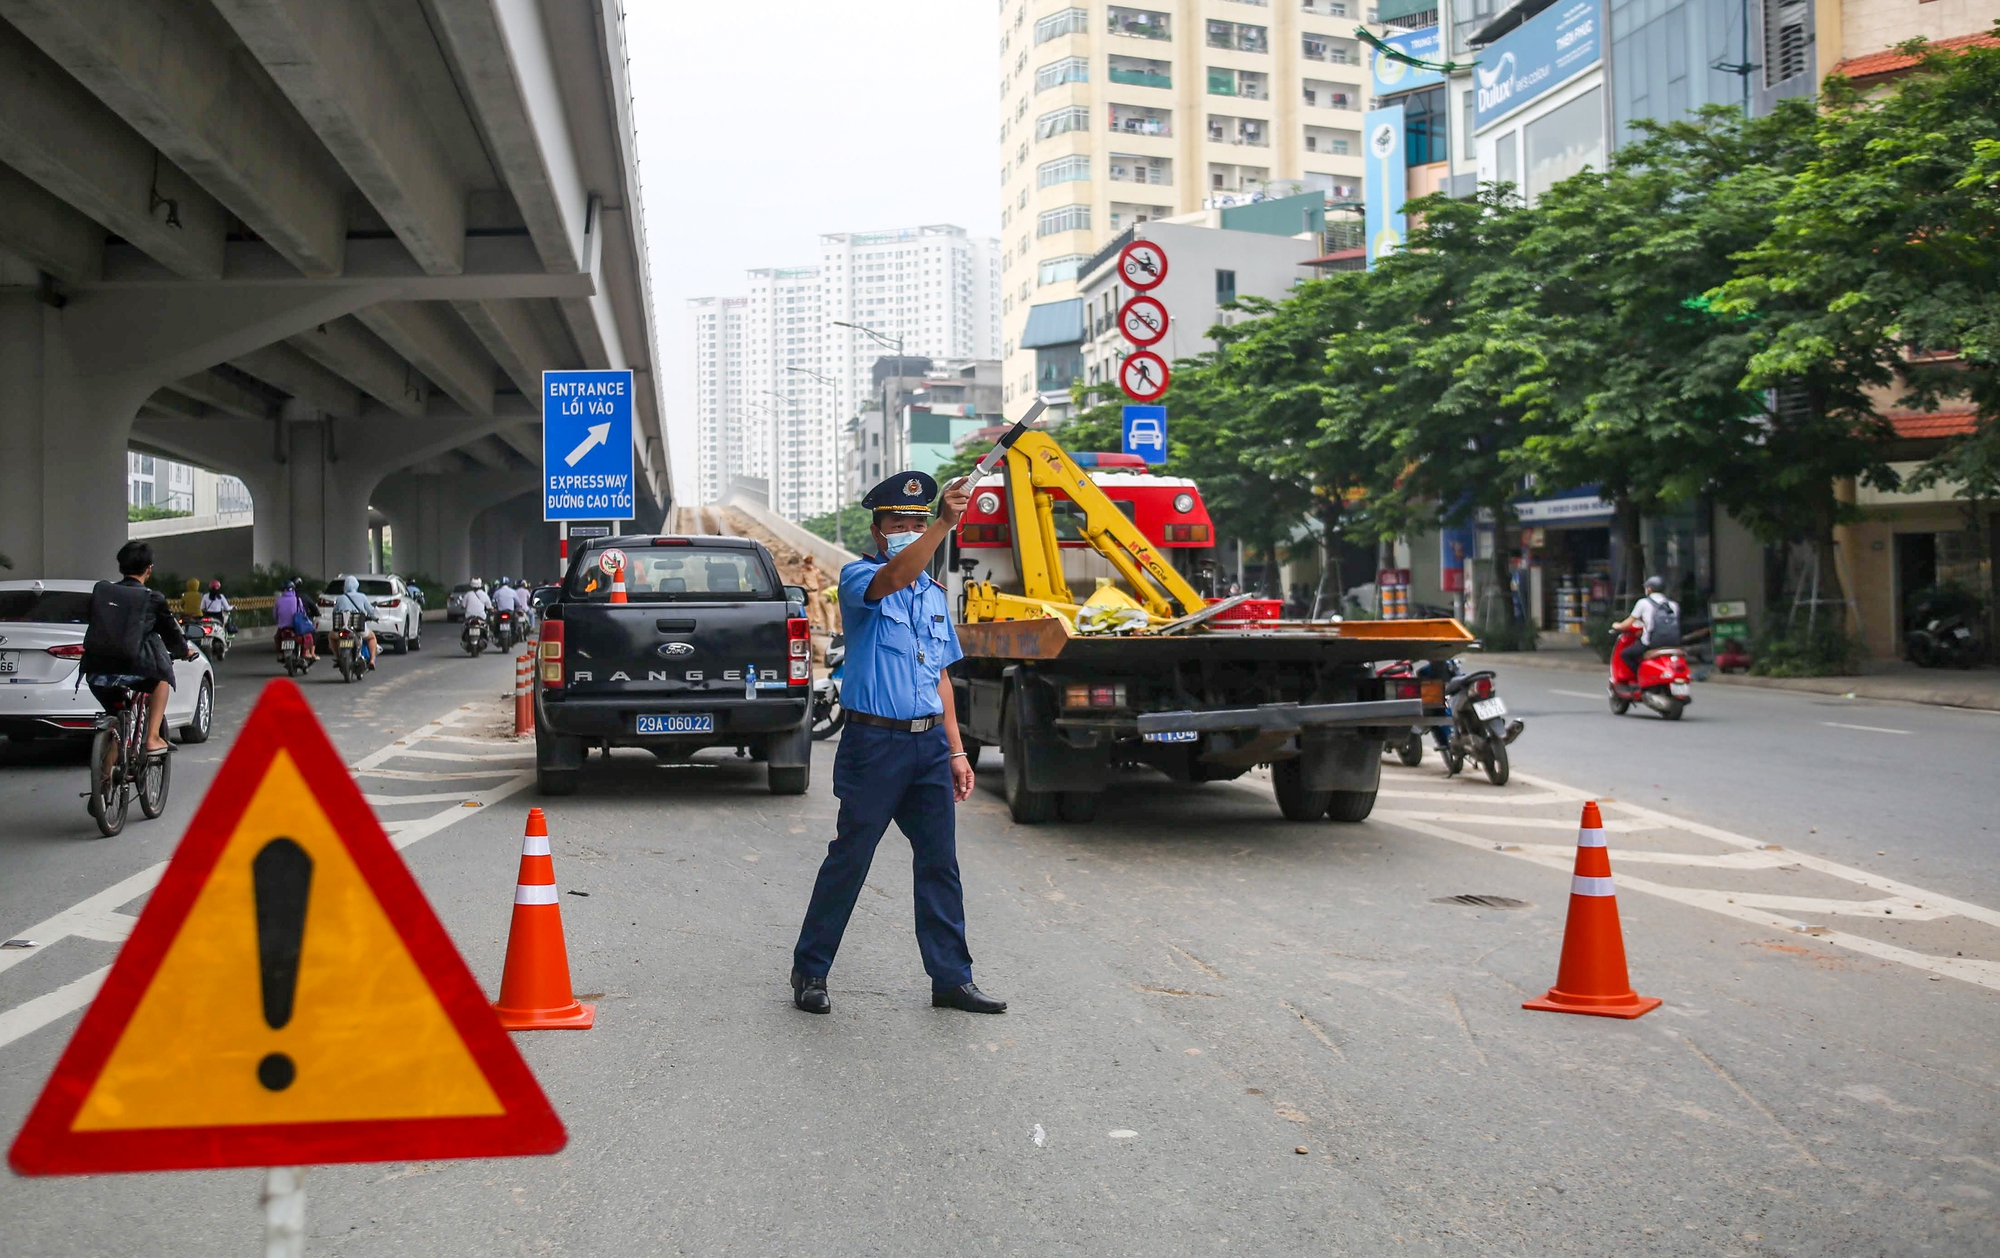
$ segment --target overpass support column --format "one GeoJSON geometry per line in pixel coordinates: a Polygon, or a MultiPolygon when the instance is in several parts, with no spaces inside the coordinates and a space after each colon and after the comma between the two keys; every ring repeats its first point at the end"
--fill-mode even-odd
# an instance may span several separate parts
{"type": "Polygon", "coordinates": [[[448,475],[398,472],[383,479],[372,496],[373,505],[388,518],[396,540],[395,566],[400,573],[421,572],[449,585],[468,580],[475,571],[486,576],[487,569],[475,566],[474,522],[488,507],[532,490],[536,482],[533,473],[485,471],[448,475]]]}

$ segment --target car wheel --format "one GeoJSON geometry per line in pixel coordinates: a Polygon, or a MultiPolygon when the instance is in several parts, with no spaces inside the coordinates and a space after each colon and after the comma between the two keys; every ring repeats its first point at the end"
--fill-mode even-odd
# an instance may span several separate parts
{"type": "Polygon", "coordinates": [[[204,677],[198,690],[192,719],[179,730],[180,742],[184,744],[199,744],[207,741],[211,733],[213,716],[213,684],[211,678],[204,677]]]}
{"type": "Polygon", "coordinates": [[[774,795],[801,795],[807,792],[809,784],[810,766],[786,767],[774,767],[768,769],[768,785],[770,793],[774,795]]]}

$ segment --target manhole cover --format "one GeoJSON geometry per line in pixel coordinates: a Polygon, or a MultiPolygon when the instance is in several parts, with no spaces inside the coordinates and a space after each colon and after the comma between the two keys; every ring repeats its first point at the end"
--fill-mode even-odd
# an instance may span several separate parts
{"type": "Polygon", "coordinates": [[[1529,907],[1528,902],[1503,896],[1486,894],[1460,894],[1433,899],[1434,903],[1464,906],[1503,909],[1517,909],[1529,907]]]}

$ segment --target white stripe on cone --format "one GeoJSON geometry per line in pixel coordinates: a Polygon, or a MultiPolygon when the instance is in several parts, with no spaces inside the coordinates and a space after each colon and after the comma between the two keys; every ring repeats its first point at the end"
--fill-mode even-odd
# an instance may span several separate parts
{"type": "Polygon", "coordinates": [[[558,888],[555,884],[541,885],[516,885],[515,905],[553,905],[558,903],[558,888]]]}
{"type": "Polygon", "coordinates": [[[1584,828],[1579,831],[1578,847],[1607,847],[1602,829],[1593,828],[1584,828]]]}
{"type": "Polygon", "coordinates": [[[1615,896],[1614,878],[1608,876],[1600,877],[1573,875],[1572,894],[1577,895],[1603,897],[1615,896]]]}
{"type": "Polygon", "coordinates": [[[523,856],[547,856],[552,855],[547,835],[528,835],[524,837],[523,856]]]}

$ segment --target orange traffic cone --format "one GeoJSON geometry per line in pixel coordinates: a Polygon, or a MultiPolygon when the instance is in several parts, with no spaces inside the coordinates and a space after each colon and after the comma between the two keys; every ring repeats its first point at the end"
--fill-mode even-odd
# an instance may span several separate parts
{"type": "Polygon", "coordinates": [[[1570,902],[1557,982],[1542,998],[1524,1003],[1523,1008],[1633,1019],[1663,1004],[1662,999],[1637,996],[1630,984],[1610,864],[1597,802],[1588,800],[1583,807],[1570,902]]]}
{"type": "Polygon", "coordinates": [[[594,1006],[579,1002],[573,995],[545,819],[541,809],[531,808],[527,821],[500,997],[493,1005],[503,1027],[510,1030],[543,1029],[587,1029],[594,1023],[594,1006]]]}
{"type": "Polygon", "coordinates": [[[625,571],[624,566],[621,562],[614,570],[608,600],[611,604],[624,604],[629,602],[625,582],[625,571]]]}

